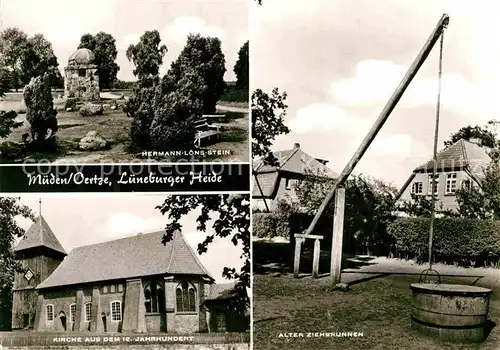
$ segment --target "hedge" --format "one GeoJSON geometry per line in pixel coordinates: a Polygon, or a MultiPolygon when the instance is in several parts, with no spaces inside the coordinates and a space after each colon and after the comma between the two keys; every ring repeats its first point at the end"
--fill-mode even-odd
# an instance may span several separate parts
{"type": "MultiPolygon", "coordinates": [[[[433,252],[437,261],[474,265],[478,263],[489,264],[498,264],[500,253],[500,221],[456,218],[438,218],[434,220],[433,243],[433,252]]],[[[430,218],[399,218],[388,226],[388,233],[394,237],[397,249],[411,255],[417,256],[427,254],[430,224],[430,218]]]]}

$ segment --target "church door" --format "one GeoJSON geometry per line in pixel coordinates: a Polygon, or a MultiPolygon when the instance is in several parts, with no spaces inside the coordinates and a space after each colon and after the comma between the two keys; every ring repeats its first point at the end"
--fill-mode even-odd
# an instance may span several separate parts
{"type": "Polygon", "coordinates": [[[221,310],[218,310],[216,316],[217,328],[217,332],[226,332],[226,319],[225,312],[221,310]]]}
{"type": "Polygon", "coordinates": [[[104,332],[107,332],[107,325],[106,314],[104,313],[102,313],[101,318],[102,316],[102,320],[104,332]]]}
{"type": "Polygon", "coordinates": [[[62,330],[66,331],[67,329],[67,322],[66,315],[64,311],[61,311],[59,314],[60,325],[61,325],[62,330]]]}
{"type": "Polygon", "coordinates": [[[23,313],[23,328],[29,328],[30,324],[30,315],[29,313],[25,313],[24,315],[23,313]]]}

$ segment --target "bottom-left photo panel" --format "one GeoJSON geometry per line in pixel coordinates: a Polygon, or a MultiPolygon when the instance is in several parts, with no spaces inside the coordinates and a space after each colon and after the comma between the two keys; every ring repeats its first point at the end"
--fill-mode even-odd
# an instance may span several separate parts
{"type": "Polygon", "coordinates": [[[250,207],[249,194],[192,194],[186,195],[121,193],[116,194],[25,194],[0,198],[0,349],[67,348],[104,349],[108,348],[183,349],[249,349],[251,297],[250,280],[250,207]]]}

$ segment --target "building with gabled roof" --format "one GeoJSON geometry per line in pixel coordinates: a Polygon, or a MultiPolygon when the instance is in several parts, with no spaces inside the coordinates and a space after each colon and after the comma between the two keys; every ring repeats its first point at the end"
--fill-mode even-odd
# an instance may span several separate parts
{"type": "Polygon", "coordinates": [[[235,290],[236,286],[236,283],[224,283],[222,284],[213,284],[210,286],[210,290],[204,302],[211,315],[209,325],[209,331],[214,332],[220,332],[224,331],[231,332],[240,332],[250,328],[250,314],[248,308],[238,303],[233,302],[238,298],[235,290]]]}
{"type": "MultiPolygon", "coordinates": [[[[455,193],[458,188],[470,188],[473,186],[480,186],[484,175],[484,171],[491,161],[489,154],[489,149],[480,145],[480,140],[476,139],[467,140],[461,139],[438,153],[437,158],[437,164],[436,185],[434,189],[437,200],[437,207],[441,210],[449,210],[453,211],[457,209],[458,205],[456,201],[455,193]]],[[[427,162],[415,168],[399,192],[397,198],[400,200],[408,201],[412,199],[412,195],[431,197],[432,193],[432,177],[434,165],[433,158],[427,162]]]]}
{"type": "Polygon", "coordinates": [[[294,201],[297,197],[294,188],[295,183],[308,177],[316,177],[330,179],[334,179],[339,176],[327,166],[328,161],[310,156],[300,148],[300,144],[295,143],[293,149],[279,151],[271,153],[267,156],[253,162],[253,187],[252,191],[253,205],[260,209],[266,209],[273,210],[279,201],[284,199],[294,201]]]}
{"type": "Polygon", "coordinates": [[[35,321],[38,293],[36,289],[37,285],[44,281],[56,269],[67,254],[59,242],[42,215],[40,214],[36,220],[27,231],[23,237],[13,249],[15,258],[20,261],[24,271],[15,273],[13,288],[12,325],[12,329],[22,329],[33,328],[35,321]]]}
{"type": "MultiPolygon", "coordinates": [[[[204,302],[213,292],[214,280],[180,232],[175,232],[171,240],[162,245],[163,231],[137,235],[100,243],[75,248],[67,254],[41,214],[13,250],[26,271],[16,273],[13,293],[12,330],[31,329],[35,331],[70,332],[152,332],[191,333],[208,331],[208,325],[218,317],[204,302]]],[[[223,317],[230,317],[227,312],[223,317]]]]}

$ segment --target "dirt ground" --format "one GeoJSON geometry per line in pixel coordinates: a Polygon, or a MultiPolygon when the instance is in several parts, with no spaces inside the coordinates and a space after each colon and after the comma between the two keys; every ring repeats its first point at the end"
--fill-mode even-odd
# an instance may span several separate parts
{"type": "MultiPolygon", "coordinates": [[[[143,162],[147,160],[140,155],[127,152],[131,123],[131,119],[120,109],[114,111],[107,109],[102,115],[86,117],[81,116],[78,112],[59,111],[57,116],[59,129],[56,135],[61,150],[56,153],[31,155],[31,158],[39,162],[56,163],[129,163],[143,162]],[[90,131],[95,131],[108,141],[110,148],[100,151],[82,151],[78,149],[78,142],[90,131]]],[[[230,155],[226,154],[216,158],[208,159],[195,159],[194,161],[248,162],[249,158],[249,124],[248,109],[242,103],[229,103],[228,106],[221,106],[216,112],[230,115],[229,122],[220,124],[222,132],[220,142],[202,147],[206,149],[230,151],[230,155]]],[[[13,131],[9,137],[1,141],[9,141],[20,142],[24,133],[29,133],[29,124],[25,119],[25,114],[19,114],[17,120],[24,121],[24,125],[13,131]]],[[[9,107],[18,106],[22,111],[22,106],[11,99],[3,102],[9,107]]],[[[146,161],[169,161],[169,159],[150,159],[146,161]]]]}
{"type": "Polygon", "coordinates": [[[411,322],[412,294],[408,284],[418,282],[420,273],[427,267],[410,261],[362,256],[343,258],[342,282],[350,285],[349,292],[331,291],[328,271],[329,259],[329,252],[322,252],[320,266],[321,278],[311,279],[311,251],[306,251],[301,262],[301,273],[298,279],[294,279],[291,269],[292,250],[288,243],[272,243],[260,241],[253,244],[254,270],[253,290],[254,342],[254,349],[419,349],[499,349],[500,339],[500,327],[496,326],[500,321],[500,271],[492,268],[464,268],[438,264],[433,267],[442,275],[441,283],[463,284],[480,286],[492,289],[493,293],[491,297],[488,317],[494,327],[484,343],[472,345],[445,343],[432,338],[422,336],[412,329],[411,322]],[[311,337],[283,338],[279,334],[288,333],[306,333],[309,332],[355,332],[362,333],[362,337],[311,337]]]}

